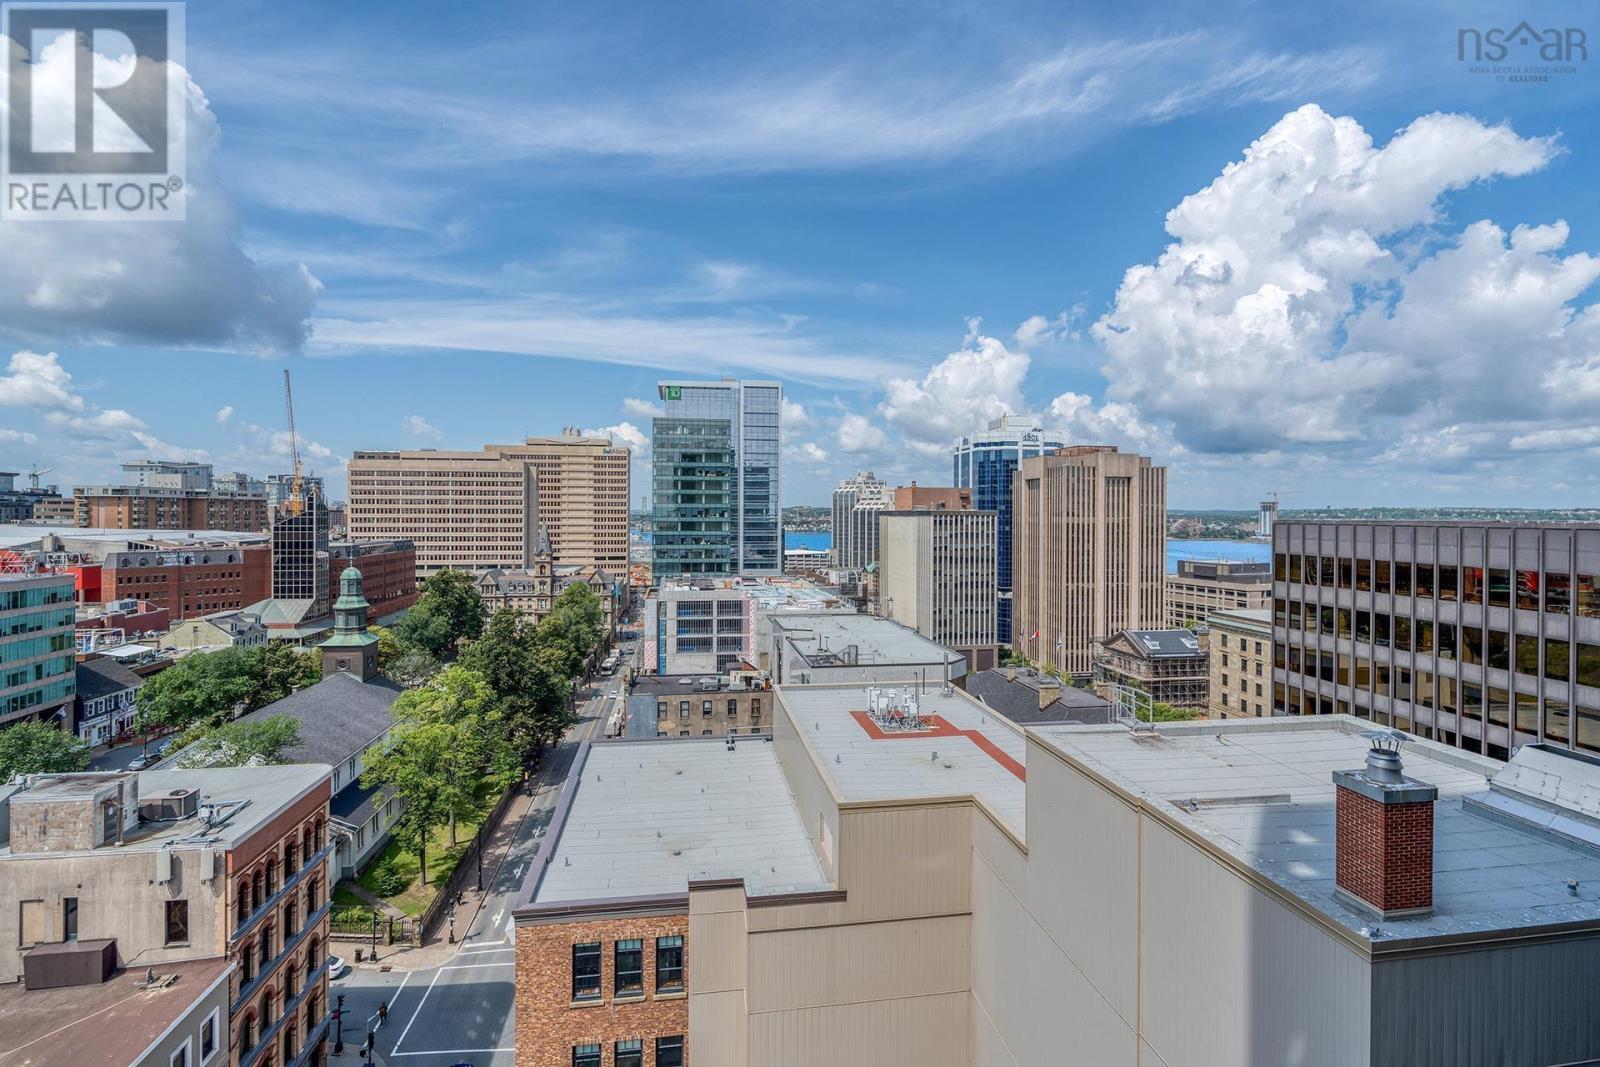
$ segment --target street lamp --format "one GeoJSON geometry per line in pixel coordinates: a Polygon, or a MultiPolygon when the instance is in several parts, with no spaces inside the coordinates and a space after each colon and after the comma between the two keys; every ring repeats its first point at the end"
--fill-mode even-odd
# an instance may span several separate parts
{"type": "Polygon", "coordinates": [[[484,825],[480,824],[478,831],[476,851],[477,877],[476,888],[479,893],[483,893],[483,882],[482,878],[483,868],[483,851],[484,825]]]}
{"type": "Polygon", "coordinates": [[[448,944],[455,944],[454,930],[455,906],[452,902],[448,909],[448,920],[449,924],[448,939],[448,944]]]}
{"type": "Polygon", "coordinates": [[[342,1031],[342,1022],[344,994],[340,993],[337,997],[334,1018],[336,1029],[336,1038],[334,1050],[334,1055],[342,1055],[343,1050],[342,1031]]]}
{"type": "Polygon", "coordinates": [[[377,942],[379,918],[375,907],[372,912],[372,943],[370,958],[374,961],[378,960],[377,949],[377,942]]]}

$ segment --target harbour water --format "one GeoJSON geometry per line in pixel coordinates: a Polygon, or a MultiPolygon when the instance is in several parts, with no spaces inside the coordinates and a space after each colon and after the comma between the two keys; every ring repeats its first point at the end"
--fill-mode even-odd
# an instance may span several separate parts
{"type": "MultiPolygon", "coordinates": [[[[1266,561],[1270,559],[1270,544],[1259,542],[1220,540],[1182,540],[1168,539],[1166,551],[1166,571],[1175,574],[1177,561],[1183,559],[1245,561],[1266,561]]],[[[785,531],[784,540],[786,549],[803,549],[826,550],[831,547],[831,533],[824,531],[785,531]]]]}

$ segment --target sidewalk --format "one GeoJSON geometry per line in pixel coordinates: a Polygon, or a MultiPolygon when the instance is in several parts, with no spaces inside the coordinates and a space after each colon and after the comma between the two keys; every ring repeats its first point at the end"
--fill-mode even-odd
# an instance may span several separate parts
{"type": "MultiPolygon", "coordinates": [[[[471,929],[487,899],[492,895],[492,888],[524,820],[532,807],[534,796],[524,787],[514,796],[484,853],[483,879],[486,889],[480,893],[470,881],[456,909],[455,929],[458,935],[457,944],[448,941],[449,923],[441,924],[441,935],[421,947],[402,946],[380,946],[380,956],[376,964],[366,961],[352,966],[362,970],[375,970],[386,966],[396,971],[427,970],[447,963],[461,948],[461,940],[471,929]]],[[[536,789],[539,783],[536,778],[532,784],[536,789]]]]}

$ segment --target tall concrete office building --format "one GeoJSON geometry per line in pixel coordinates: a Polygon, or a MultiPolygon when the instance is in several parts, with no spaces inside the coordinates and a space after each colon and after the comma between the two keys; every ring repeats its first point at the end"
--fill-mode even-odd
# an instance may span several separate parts
{"type": "Polygon", "coordinates": [[[653,573],[657,578],[729,575],[774,576],[783,572],[780,463],[782,387],[780,382],[725,379],[719,382],[665,381],[657,386],[665,411],[653,420],[653,573]]]}
{"type": "Polygon", "coordinates": [[[419,577],[446,567],[475,570],[497,567],[518,569],[532,566],[542,524],[548,531],[555,563],[598,567],[625,574],[628,560],[629,449],[605,437],[586,436],[570,428],[557,437],[528,438],[518,445],[486,445],[481,452],[424,450],[357,451],[350,462],[347,536],[352,540],[406,539],[415,543],[419,577]]]}
{"type": "Polygon", "coordinates": [[[878,516],[881,511],[894,505],[893,496],[889,486],[870,471],[862,471],[852,478],[839,482],[832,494],[832,536],[831,559],[834,566],[845,569],[859,570],[878,559],[878,516]]]}
{"type": "Polygon", "coordinates": [[[987,670],[997,666],[998,650],[995,634],[996,513],[966,509],[885,510],[878,515],[880,546],[878,601],[882,614],[965,656],[972,670],[987,670]]]}
{"type": "Polygon", "coordinates": [[[1163,627],[1163,591],[1166,526],[1166,469],[1139,455],[1119,452],[1114,446],[1073,446],[1048,455],[1023,459],[1014,477],[1014,643],[1023,655],[1079,677],[1091,673],[1094,643],[1126,629],[1157,629],[1163,627]]]}
{"type": "Polygon", "coordinates": [[[1064,438],[1039,426],[1038,420],[1028,416],[1005,416],[991,422],[985,430],[964,435],[956,447],[953,457],[953,486],[972,490],[971,506],[978,510],[994,511],[997,516],[997,641],[1003,645],[1013,642],[1013,535],[1012,476],[1023,458],[1042,455],[1064,446],[1064,438]]]}
{"type": "Polygon", "coordinates": [[[1600,754],[1600,529],[1590,524],[1534,524],[1479,522],[1308,522],[1279,520],[1273,531],[1273,707],[1278,714],[1346,713],[1498,759],[1529,743],[1600,754]]]}

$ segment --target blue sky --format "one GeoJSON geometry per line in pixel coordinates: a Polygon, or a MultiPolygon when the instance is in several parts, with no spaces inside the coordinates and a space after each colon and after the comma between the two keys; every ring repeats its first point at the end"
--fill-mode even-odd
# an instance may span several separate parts
{"type": "MultiPolygon", "coordinates": [[[[53,467],[64,483],[109,479],[127,457],[186,454],[260,474],[283,468],[281,367],[294,370],[298,421],[314,466],[342,491],[341,463],[354,449],[416,445],[469,448],[578,424],[638,445],[641,476],[656,378],[694,373],[778,377],[788,385],[787,503],[822,503],[835,480],[867,467],[893,480],[948,480],[948,439],[1004,410],[1039,412],[1077,440],[1117,442],[1169,464],[1172,507],[1247,507],[1272,489],[1288,504],[1596,505],[1600,332],[1596,327],[1599,59],[1540,84],[1505,84],[1456,60],[1457,28],[1507,24],[1506,9],[1456,4],[1323,5],[1313,16],[1272,5],[875,4],[310,4],[194,3],[188,7],[192,187],[200,198],[186,223],[0,224],[0,405],[0,468],[53,467]]],[[[1537,26],[1587,26],[1567,7],[1516,7],[1537,26]]]]}

